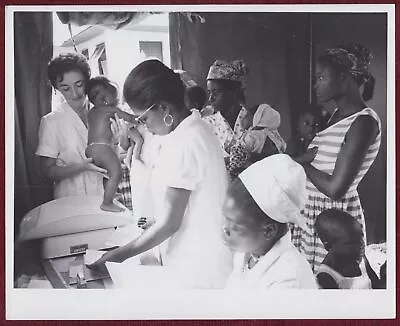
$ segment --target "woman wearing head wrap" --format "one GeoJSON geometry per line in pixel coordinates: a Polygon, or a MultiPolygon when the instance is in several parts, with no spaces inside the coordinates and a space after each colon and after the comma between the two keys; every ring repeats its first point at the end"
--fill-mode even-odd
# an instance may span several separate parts
{"type": "Polygon", "coordinates": [[[250,166],[229,186],[223,210],[225,217],[225,224],[223,230],[223,238],[226,245],[236,252],[234,259],[234,269],[227,284],[227,288],[257,289],[306,288],[318,288],[310,266],[305,259],[292,244],[287,223],[294,223],[304,226],[304,220],[300,213],[305,201],[305,189],[306,177],[302,167],[285,154],[277,154],[266,158],[250,166]]]}
{"type": "Polygon", "coordinates": [[[208,100],[212,110],[208,107],[206,108],[208,113],[202,118],[213,127],[214,132],[218,138],[225,157],[228,157],[229,149],[234,140],[239,138],[244,132],[241,122],[247,112],[244,106],[245,98],[244,94],[245,86],[245,77],[248,72],[246,65],[242,60],[228,61],[220,60],[216,60],[210,67],[207,77],[207,82],[208,100]]]}
{"type": "Polygon", "coordinates": [[[363,213],[357,189],[358,185],[375,159],[380,146],[381,136],[381,124],[378,115],[364,103],[372,98],[374,79],[368,70],[371,54],[369,50],[360,45],[351,45],[328,49],[318,60],[316,70],[316,81],[315,88],[319,102],[323,103],[332,100],[336,103],[336,108],[328,123],[327,128],[317,133],[310,145],[308,151],[300,158],[307,175],[307,190],[308,196],[304,212],[307,223],[304,229],[295,227],[293,231],[293,242],[305,255],[315,271],[326,255],[326,251],[315,231],[315,221],[317,216],[326,209],[335,208],[347,212],[361,224],[363,229],[365,243],[365,225],[363,213]],[[360,87],[364,88],[361,96],[360,87]]]}

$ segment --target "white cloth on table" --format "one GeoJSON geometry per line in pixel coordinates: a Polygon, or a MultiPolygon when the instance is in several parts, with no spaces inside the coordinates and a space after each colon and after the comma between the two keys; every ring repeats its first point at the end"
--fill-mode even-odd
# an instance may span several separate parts
{"type": "Polygon", "coordinates": [[[164,264],[178,273],[182,282],[188,288],[221,288],[225,286],[228,277],[232,269],[232,254],[222,241],[221,234],[223,219],[222,210],[227,184],[227,177],[223,157],[217,140],[206,123],[202,121],[198,112],[194,111],[191,115],[182,121],[175,130],[163,138],[159,161],[152,174],[152,183],[156,212],[156,219],[162,218],[165,208],[165,194],[168,187],[186,189],[191,191],[188,204],[178,231],[162,244],[163,260],[164,264]]]}
{"type": "MultiPolygon", "coordinates": [[[[86,159],[85,151],[87,146],[88,136],[88,130],[82,121],[72,108],[65,102],[55,110],[41,118],[39,130],[39,144],[36,151],[36,155],[58,159],[56,160],[57,166],[65,166],[75,163],[79,163],[86,159]]],[[[54,182],[54,197],[57,198],[68,196],[81,195],[88,195],[103,194],[103,177],[98,173],[90,171],[84,171],[71,177],[54,182]]]]}
{"type": "Polygon", "coordinates": [[[317,289],[318,287],[315,278],[307,261],[291,243],[290,233],[286,233],[282,238],[278,240],[272,248],[249,270],[247,266],[250,256],[249,254],[241,253],[235,254],[234,263],[234,269],[228,281],[227,286],[228,289],[256,290],[283,289],[317,289]]]}

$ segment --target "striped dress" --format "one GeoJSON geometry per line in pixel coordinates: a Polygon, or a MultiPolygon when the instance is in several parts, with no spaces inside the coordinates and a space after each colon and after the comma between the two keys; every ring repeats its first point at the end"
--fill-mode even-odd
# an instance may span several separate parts
{"type": "Polygon", "coordinates": [[[354,217],[362,226],[364,233],[364,241],[366,244],[366,237],[364,216],[357,190],[358,185],[374,161],[379,150],[381,138],[381,125],[380,120],[376,112],[369,108],[367,108],[340,121],[317,134],[309,146],[309,148],[318,146],[318,152],[315,158],[311,164],[317,169],[331,175],[334,169],[337,157],[345,140],[345,136],[352,124],[359,115],[371,115],[378,123],[379,131],[374,141],[370,146],[364,159],[360,170],[344,197],[337,201],[333,200],[319,191],[308,178],[306,188],[308,193],[305,208],[303,214],[306,220],[306,228],[302,229],[296,226],[292,230],[292,239],[293,243],[305,256],[315,272],[327,254],[322,243],[316,234],[314,226],[316,217],[324,210],[333,208],[345,211],[354,217]]]}

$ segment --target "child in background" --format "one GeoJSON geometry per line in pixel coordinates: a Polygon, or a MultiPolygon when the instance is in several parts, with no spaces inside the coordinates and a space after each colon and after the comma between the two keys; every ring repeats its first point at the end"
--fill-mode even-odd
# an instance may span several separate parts
{"type": "Polygon", "coordinates": [[[370,289],[372,285],[378,284],[379,280],[369,264],[364,252],[363,233],[361,225],[350,215],[343,211],[335,209],[330,209],[322,212],[316,219],[315,227],[318,235],[328,253],[319,267],[316,274],[317,280],[321,288],[328,289],[370,289]]]}
{"type": "Polygon", "coordinates": [[[248,110],[246,115],[242,121],[242,127],[245,131],[236,143],[231,146],[229,157],[226,161],[227,169],[232,176],[236,176],[247,167],[253,163],[273,154],[283,153],[286,148],[286,143],[280,135],[278,131],[280,124],[280,114],[267,104],[261,104],[248,110]],[[255,114],[250,113],[255,111],[255,114]]]}
{"type": "Polygon", "coordinates": [[[121,110],[117,107],[118,103],[118,95],[117,88],[105,76],[100,76],[90,79],[87,85],[87,92],[89,100],[95,106],[89,111],[88,128],[88,145],[86,149],[86,156],[93,159],[94,163],[99,166],[107,169],[109,178],[106,182],[103,202],[100,209],[113,212],[119,212],[124,209],[113,202],[121,176],[121,164],[113,146],[113,135],[110,124],[110,119],[116,115],[129,122],[135,123],[135,116],[121,110]]]}
{"type": "Polygon", "coordinates": [[[305,153],[308,147],[318,130],[319,126],[319,122],[317,116],[311,111],[307,111],[300,114],[297,121],[295,134],[289,142],[287,148],[286,153],[293,158],[298,158],[305,153]]]}
{"type": "Polygon", "coordinates": [[[198,85],[194,85],[186,88],[186,95],[187,105],[190,110],[195,109],[199,111],[201,111],[203,108],[205,104],[207,99],[207,95],[204,89],[198,85]]]}

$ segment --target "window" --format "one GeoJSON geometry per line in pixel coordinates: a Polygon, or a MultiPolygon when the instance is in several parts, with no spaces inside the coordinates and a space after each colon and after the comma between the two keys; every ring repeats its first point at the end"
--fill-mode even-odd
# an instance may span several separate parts
{"type": "Polygon", "coordinates": [[[163,61],[162,46],[162,42],[160,41],[139,41],[139,44],[140,52],[144,54],[145,58],[153,57],[157,58],[161,61],[163,61]]]}
{"type": "Polygon", "coordinates": [[[88,49],[83,49],[81,53],[87,58],[85,59],[89,59],[89,53],[88,49]]]}
{"type": "Polygon", "coordinates": [[[96,47],[90,59],[90,60],[95,61],[97,61],[98,68],[99,74],[103,75],[107,75],[108,71],[107,70],[107,58],[106,54],[105,43],[101,43],[96,46],[96,47]]]}

